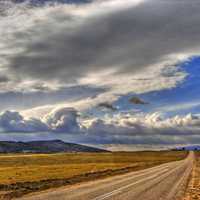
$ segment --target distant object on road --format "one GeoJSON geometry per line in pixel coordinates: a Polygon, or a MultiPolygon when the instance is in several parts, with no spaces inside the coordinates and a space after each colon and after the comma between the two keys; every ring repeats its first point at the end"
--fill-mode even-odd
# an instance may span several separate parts
{"type": "Polygon", "coordinates": [[[50,153],[69,152],[106,152],[106,150],[104,150],[97,148],[87,146],[78,144],[68,143],[64,142],[61,140],[48,140],[46,141],[36,141],[24,142],[4,141],[0,141],[0,153],[50,153]]]}

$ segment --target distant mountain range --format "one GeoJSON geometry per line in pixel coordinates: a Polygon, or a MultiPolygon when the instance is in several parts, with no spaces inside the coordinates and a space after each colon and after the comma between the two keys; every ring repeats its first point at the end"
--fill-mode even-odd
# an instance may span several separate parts
{"type": "Polygon", "coordinates": [[[97,148],[87,146],[78,144],[71,143],[67,143],[60,140],[51,140],[49,141],[40,141],[22,142],[4,141],[0,141],[0,153],[49,153],[68,152],[106,152],[106,150],[104,150],[97,148]]]}
{"type": "Polygon", "coordinates": [[[199,151],[200,149],[200,145],[191,145],[189,146],[178,147],[173,150],[180,150],[193,151],[199,151]]]}

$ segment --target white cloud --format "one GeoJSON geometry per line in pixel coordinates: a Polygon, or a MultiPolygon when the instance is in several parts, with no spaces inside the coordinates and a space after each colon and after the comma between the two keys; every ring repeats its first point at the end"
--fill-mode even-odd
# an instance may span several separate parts
{"type": "Polygon", "coordinates": [[[20,113],[12,111],[7,111],[0,114],[0,126],[1,134],[6,132],[8,139],[12,133],[20,132],[27,133],[26,136],[27,139],[29,134],[34,133],[36,138],[43,138],[48,132],[48,138],[54,138],[59,137],[63,139],[70,137],[72,141],[88,144],[110,146],[113,149],[120,145],[128,148],[132,145],[148,146],[161,145],[167,146],[179,144],[194,144],[200,141],[200,118],[191,114],[184,116],[177,116],[170,118],[164,118],[160,113],[144,114],[118,114],[100,119],[101,118],[93,118],[89,119],[81,118],[81,116],[74,108],[64,107],[63,108],[57,109],[39,119],[29,118],[30,119],[23,117],[20,113]]]}
{"type": "Polygon", "coordinates": [[[21,114],[19,112],[13,111],[6,111],[1,113],[0,116],[0,128],[1,132],[8,132],[12,133],[15,132],[34,133],[50,132],[59,133],[59,132],[68,134],[69,133],[80,133],[80,128],[78,120],[77,122],[78,116],[78,114],[76,110],[72,108],[61,108],[63,109],[54,110],[46,115],[42,118],[29,118],[25,117],[21,114]]]}
{"type": "Polygon", "coordinates": [[[0,128],[1,132],[36,132],[40,131],[43,132],[48,131],[48,128],[46,124],[41,121],[42,120],[32,118],[30,119],[26,119],[21,115],[17,112],[13,111],[6,111],[0,114],[0,128]]]}
{"type": "Polygon", "coordinates": [[[88,84],[97,87],[103,87],[107,89],[104,94],[94,97],[78,102],[84,106],[98,104],[103,99],[107,99],[111,101],[116,100],[119,94],[122,95],[131,92],[140,93],[165,89],[175,87],[183,81],[186,76],[175,64],[187,59],[194,54],[198,52],[199,48],[198,41],[199,33],[198,24],[199,20],[198,9],[194,9],[187,5],[176,2],[172,4],[166,4],[162,1],[158,0],[145,1],[139,0],[129,0],[125,2],[122,0],[97,0],[86,4],[74,5],[76,4],[57,4],[38,7],[32,7],[29,3],[16,4],[9,1],[4,1],[1,5],[0,36],[1,72],[3,74],[8,74],[10,82],[0,83],[0,88],[5,91],[30,91],[35,90],[37,82],[52,90],[56,90],[63,86],[75,84],[83,85],[88,84]],[[179,16],[174,10],[180,7],[194,17],[190,21],[181,11],[179,16]],[[180,37],[176,37],[177,33],[177,27],[183,31],[180,37]],[[188,31],[187,27],[191,25],[197,28],[188,31]],[[176,21],[169,19],[176,18],[176,21]]]}
{"type": "Polygon", "coordinates": [[[177,116],[170,118],[163,118],[162,114],[156,113],[143,115],[140,114],[136,115],[125,114],[120,114],[116,115],[111,118],[103,119],[97,119],[87,120],[84,124],[87,128],[89,135],[96,143],[111,144],[118,144],[129,145],[133,144],[138,145],[165,145],[182,144],[193,143],[200,140],[199,130],[200,132],[200,118],[191,114],[184,116],[177,116]]]}
{"type": "Polygon", "coordinates": [[[78,119],[78,115],[77,111],[73,108],[60,108],[62,109],[58,109],[54,110],[45,116],[43,119],[46,123],[51,129],[51,131],[56,132],[66,132],[74,133],[72,132],[78,133],[80,132],[80,128],[79,124],[77,120],[78,119]]]}

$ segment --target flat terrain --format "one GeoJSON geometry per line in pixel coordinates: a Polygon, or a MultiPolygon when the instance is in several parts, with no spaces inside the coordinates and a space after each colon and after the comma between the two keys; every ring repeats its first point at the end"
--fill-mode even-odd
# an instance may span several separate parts
{"type": "Polygon", "coordinates": [[[0,195],[1,199],[8,199],[12,197],[20,196],[32,192],[39,191],[50,188],[63,186],[64,185],[72,185],[76,183],[93,180],[110,176],[140,170],[173,161],[180,160],[186,157],[187,153],[185,152],[169,152],[145,152],[123,153],[78,153],[56,154],[20,154],[0,155],[0,195]]]}
{"type": "Polygon", "coordinates": [[[70,187],[63,188],[53,191],[46,192],[28,197],[20,198],[22,200],[84,200],[131,200],[135,199],[140,200],[177,200],[181,200],[184,195],[184,193],[193,165],[194,154],[191,152],[187,159],[180,161],[176,161],[169,163],[164,164],[151,168],[143,170],[136,172],[132,172],[122,175],[112,177],[102,180],[98,180],[74,186],[70,187]]]}

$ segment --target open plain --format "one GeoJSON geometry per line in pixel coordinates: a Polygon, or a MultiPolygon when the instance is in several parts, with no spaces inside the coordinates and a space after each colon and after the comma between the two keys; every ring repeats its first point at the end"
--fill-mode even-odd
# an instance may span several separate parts
{"type": "Polygon", "coordinates": [[[178,161],[182,160],[187,156],[187,152],[176,151],[165,151],[161,152],[131,152],[101,153],[71,153],[49,154],[4,154],[0,156],[0,181],[1,199],[10,199],[16,197],[20,197],[26,194],[64,186],[70,186],[85,182],[92,181],[116,175],[120,175],[131,172],[131,173],[137,171],[174,161],[178,161]]]}

